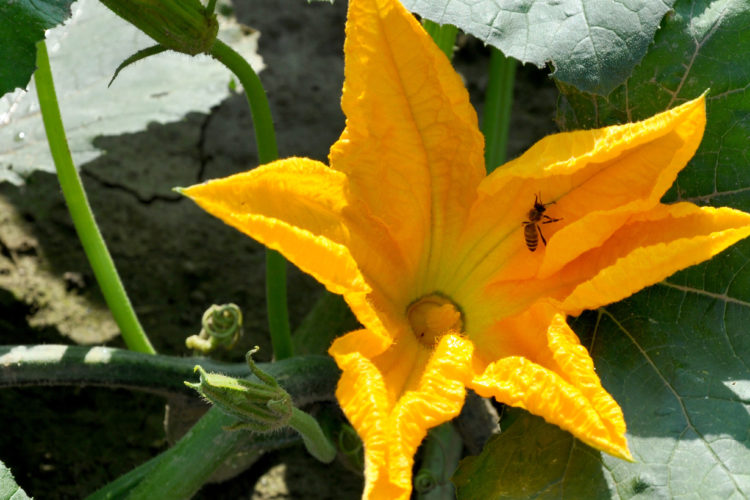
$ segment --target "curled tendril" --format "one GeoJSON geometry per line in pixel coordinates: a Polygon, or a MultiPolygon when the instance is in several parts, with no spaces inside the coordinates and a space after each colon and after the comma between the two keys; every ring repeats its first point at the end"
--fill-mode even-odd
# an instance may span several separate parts
{"type": "Polygon", "coordinates": [[[416,474],[414,481],[414,487],[417,492],[422,494],[427,493],[432,490],[437,486],[438,482],[433,473],[433,472],[427,469],[422,469],[416,474]]]}
{"type": "Polygon", "coordinates": [[[208,335],[222,341],[233,338],[237,335],[242,326],[242,315],[238,306],[232,303],[220,305],[213,305],[204,312],[202,322],[203,331],[207,331],[208,335]]]}
{"type": "Polygon", "coordinates": [[[360,474],[364,467],[364,448],[361,440],[354,428],[347,424],[342,424],[341,428],[338,434],[338,447],[341,452],[344,465],[351,470],[360,474]]]}
{"type": "Polygon", "coordinates": [[[201,332],[197,335],[192,335],[186,339],[186,343],[187,347],[205,353],[213,351],[217,346],[221,345],[227,349],[231,349],[242,334],[242,315],[238,306],[233,303],[220,305],[214,304],[205,311],[203,315],[201,332]]]}

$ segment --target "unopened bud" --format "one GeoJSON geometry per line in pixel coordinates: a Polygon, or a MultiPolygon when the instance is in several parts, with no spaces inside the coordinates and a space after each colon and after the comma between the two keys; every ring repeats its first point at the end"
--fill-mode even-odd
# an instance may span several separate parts
{"type": "Polygon", "coordinates": [[[101,0],[103,4],[124,19],[137,27],[164,47],[175,51],[193,55],[206,52],[212,47],[218,32],[218,24],[215,13],[201,4],[200,0],[101,0]]]}
{"type": "Polygon", "coordinates": [[[199,366],[194,367],[200,375],[200,381],[196,383],[184,382],[187,386],[196,390],[207,400],[224,412],[241,419],[232,429],[246,429],[261,433],[270,432],[289,425],[293,409],[292,398],[284,389],[280,387],[274,378],[257,368],[250,357],[254,350],[248,353],[248,362],[253,373],[261,382],[244,379],[240,379],[215,373],[208,373],[199,366]]]}

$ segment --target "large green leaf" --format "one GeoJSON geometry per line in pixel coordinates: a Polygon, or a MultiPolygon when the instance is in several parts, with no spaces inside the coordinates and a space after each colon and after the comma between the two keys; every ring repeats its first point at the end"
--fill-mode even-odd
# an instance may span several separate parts
{"type": "Polygon", "coordinates": [[[74,0],[19,0],[0,2],[0,68],[0,97],[16,88],[25,88],[29,81],[35,69],[36,54],[35,43],[43,38],[45,30],[61,23],[70,16],[70,5],[74,0]]]}
{"type": "Polygon", "coordinates": [[[555,67],[554,77],[586,91],[606,95],[625,80],[644,55],[662,18],[674,3],[674,0],[578,0],[498,2],[494,0],[401,0],[407,8],[437,23],[454,25],[501,50],[505,54],[526,63],[532,63],[540,67],[549,62],[555,67]]]}
{"type": "MultiPolygon", "coordinates": [[[[113,135],[144,130],[149,122],[167,123],[181,120],[189,111],[206,112],[230,95],[231,72],[205,54],[194,57],[169,52],[150,57],[124,69],[109,88],[109,82],[119,64],[138,50],[155,45],[153,40],[94,0],[79,0],[74,6],[74,14],[70,22],[47,33],[47,44],[60,107],[73,159],[78,166],[99,156],[101,152],[91,142],[98,135],[113,135]]],[[[0,179],[19,184],[33,170],[54,171],[38,107],[33,81],[27,92],[20,90],[0,98],[0,179]]],[[[221,19],[219,37],[250,61],[257,72],[264,66],[257,50],[258,32],[251,32],[229,19],[221,19]]]]}
{"type": "MultiPolygon", "coordinates": [[[[668,498],[725,499],[750,497],[750,330],[750,242],[744,241],[704,264],[685,270],[625,301],[583,315],[572,323],[585,345],[589,347],[605,387],[622,406],[628,426],[628,440],[636,463],[620,461],[587,447],[565,433],[524,412],[482,455],[464,463],[456,478],[462,498],[534,497],[551,498],[668,498]],[[493,474],[482,475],[482,470],[502,470],[512,456],[519,460],[499,484],[493,474]],[[498,489],[477,489],[484,478],[498,489]]],[[[666,198],[719,206],[726,205],[750,211],[750,156],[747,152],[750,133],[750,97],[745,89],[750,85],[750,37],[745,33],[750,23],[750,7],[745,0],[679,1],[655,37],[655,42],[630,79],[607,98],[596,97],[563,85],[566,102],[560,108],[561,121],[567,129],[598,126],[643,118],[693,98],[710,88],[707,101],[708,125],[700,149],[666,198]]]]}
{"type": "Polygon", "coordinates": [[[10,470],[0,461],[0,500],[29,500],[30,497],[18,486],[10,470]]]}

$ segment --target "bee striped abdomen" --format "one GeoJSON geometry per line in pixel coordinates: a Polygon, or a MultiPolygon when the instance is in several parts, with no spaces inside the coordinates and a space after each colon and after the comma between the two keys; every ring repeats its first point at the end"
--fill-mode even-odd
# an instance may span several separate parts
{"type": "Polygon", "coordinates": [[[538,246],[539,238],[537,224],[533,222],[524,222],[524,232],[525,242],[527,247],[529,251],[534,252],[538,246]]]}
{"type": "Polygon", "coordinates": [[[549,205],[554,204],[554,201],[545,204],[540,200],[541,194],[535,196],[534,204],[527,214],[528,220],[522,222],[524,229],[524,233],[525,243],[529,251],[534,252],[538,246],[540,237],[545,247],[547,242],[542,232],[540,224],[547,224],[563,220],[560,218],[553,218],[545,214],[546,208],[549,205]]]}

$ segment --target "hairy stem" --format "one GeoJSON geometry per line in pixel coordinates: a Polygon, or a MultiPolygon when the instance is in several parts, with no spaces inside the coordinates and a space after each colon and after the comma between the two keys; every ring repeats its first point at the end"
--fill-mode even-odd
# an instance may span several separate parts
{"type": "Polygon", "coordinates": [[[74,166],[68,145],[57,100],[45,41],[37,42],[37,69],[34,76],[43,122],[62,191],[77,233],[107,304],[128,348],[134,351],[153,354],[155,351],[144,331],[133,309],[102,236],[96,223],[85,193],[80,177],[74,166]]]}
{"type": "MultiPolygon", "coordinates": [[[[276,160],[278,156],[274,127],[268,102],[265,91],[256,73],[245,59],[230,47],[217,39],[211,50],[210,54],[234,73],[243,85],[250,108],[254,126],[259,162],[263,164],[276,160]]],[[[266,292],[269,329],[275,358],[280,359],[291,357],[293,353],[287,307],[286,274],[286,261],[278,252],[268,249],[266,255],[266,292]]]]}
{"type": "MultiPolygon", "coordinates": [[[[200,363],[206,370],[236,377],[248,377],[252,374],[246,363],[224,363],[201,357],[188,358],[160,355],[148,355],[116,348],[60,345],[18,345],[14,346],[0,346],[0,388],[48,385],[79,385],[127,388],[160,394],[166,396],[177,394],[195,395],[194,391],[183,384],[185,380],[195,378],[194,366],[200,363]]],[[[331,357],[311,355],[299,357],[281,362],[258,365],[266,372],[275,373],[280,370],[286,377],[281,385],[291,394],[296,405],[304,405],[314,401],[331,400],[339,372],[331,357]]]]}

